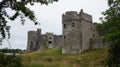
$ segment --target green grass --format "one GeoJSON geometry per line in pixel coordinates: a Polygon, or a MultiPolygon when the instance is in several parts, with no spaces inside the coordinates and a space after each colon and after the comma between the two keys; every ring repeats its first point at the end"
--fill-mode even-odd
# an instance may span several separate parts
{"type": "Polygon", "coordinates": [[[27,53],[20,56],[23,58],[23,63],[25,67],[103,67],[104,65],[104,61],[107,55],[107,48],[102,48],[104,49],[93,50],[87,51],[80,54],[63,54],[61,53],[61,49],[47,49],[43,50],[30,53],[27,53]]]}

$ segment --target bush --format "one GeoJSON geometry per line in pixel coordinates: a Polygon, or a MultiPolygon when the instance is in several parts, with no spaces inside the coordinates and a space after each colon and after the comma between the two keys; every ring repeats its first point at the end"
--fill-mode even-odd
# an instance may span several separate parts
{"type": "Polygon", "coordinates": [[[22,61],[20,57],[13,55],[5,55],[4,53],[0,53],[0,67],[24,67],[22,65],[22,61]]]}

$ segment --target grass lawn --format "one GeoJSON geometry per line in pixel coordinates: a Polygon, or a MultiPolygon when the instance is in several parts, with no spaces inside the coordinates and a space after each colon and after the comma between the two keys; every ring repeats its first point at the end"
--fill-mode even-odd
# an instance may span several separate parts
{"type": "Polygon", "coordinates": [[[107,48],[101,48],[103,49],[91,50],[78,54],[63,54],[61,53],[61,49],[47,49],[39,51],[28,53],[21,55],[22,59],[23,59],[23,63],[25,67],[102,67],[104,66],[104,62],[107,55],[107,48]]]}

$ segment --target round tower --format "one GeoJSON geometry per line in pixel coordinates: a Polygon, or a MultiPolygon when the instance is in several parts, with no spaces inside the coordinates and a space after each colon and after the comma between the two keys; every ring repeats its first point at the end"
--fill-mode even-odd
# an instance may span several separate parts
{"type": "Polygon", "coordinates": [[[62,15],[62,28],[63,40],[63,44],[62,53],[80,53],[81,51],[81,25],[79,15],[76,11],[68,11],[70,12],[66,12],[66,13],[62,15]]]}

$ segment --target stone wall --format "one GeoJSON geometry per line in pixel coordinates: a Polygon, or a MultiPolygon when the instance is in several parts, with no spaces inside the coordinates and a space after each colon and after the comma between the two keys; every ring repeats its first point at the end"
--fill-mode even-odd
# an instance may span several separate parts
{"type": "Polygon", "coordinates": [[[27,52],[30,52],[43,49],[48,48],[61,48],[62,46],[62,41],[61,43],[62,39],[62,36],[60,35],[55,35],[52,33],[48,32],[45,34],[41,34],[41,29],[37,29],[37,31],[29,31],[28,34],[28,39],[27,52]]]}

